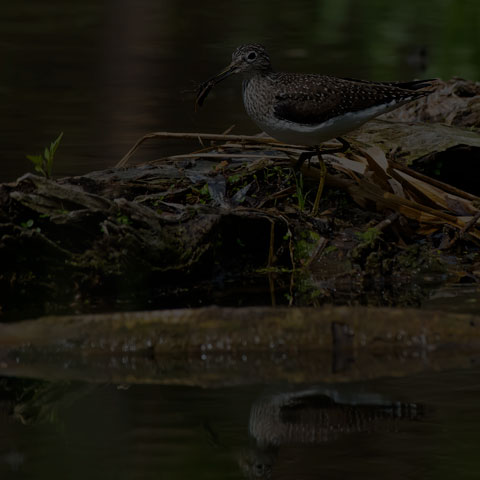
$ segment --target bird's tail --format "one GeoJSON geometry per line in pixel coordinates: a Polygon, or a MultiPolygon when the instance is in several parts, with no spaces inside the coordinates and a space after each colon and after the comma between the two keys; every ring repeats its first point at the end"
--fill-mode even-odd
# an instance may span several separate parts
{"type": "Polygon", "coordinates": [[[386,84],[407,90],[412,90],[412,91],[434,86],[437,79],[426,79],[424,80],[416,80],[405,82],[389,82],[386,84]]]}

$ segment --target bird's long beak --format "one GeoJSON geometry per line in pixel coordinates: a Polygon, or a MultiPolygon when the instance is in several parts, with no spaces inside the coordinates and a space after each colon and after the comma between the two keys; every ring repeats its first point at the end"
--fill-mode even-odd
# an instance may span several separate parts
{"type": "Polygon", "coordinates": [[[237,73],[238,63],[239,62],[232,62],[218,74],[208,80],[207,83],[212,83],[212,86],[218,83],[226,78],[231,75],[237,73]]]}
{"type": "Polygon", "coordinates": [[[195,111],[197,111],[199,107],[201,107],[205,99],[210,91],[215,85],[233,74],[237,73],[238,69],[238,62],[233,62],[224,69],[219,73],[200,85],[197,91],[197,94],[195,102],[195,111]]]}

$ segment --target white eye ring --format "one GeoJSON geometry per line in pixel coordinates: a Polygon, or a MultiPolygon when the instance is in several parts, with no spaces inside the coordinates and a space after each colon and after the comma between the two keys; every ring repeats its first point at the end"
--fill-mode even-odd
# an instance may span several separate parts
{"type": "Polygon", "coordinates": [[[249,61],[250,62],[255,60],[257,56],[256,52],[252,51],[246,56],[247,61],[249,61]]]}

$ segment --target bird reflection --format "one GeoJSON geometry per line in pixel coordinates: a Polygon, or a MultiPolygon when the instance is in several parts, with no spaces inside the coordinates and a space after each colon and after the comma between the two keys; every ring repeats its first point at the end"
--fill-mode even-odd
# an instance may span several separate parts
{"type": "Polygon", "coordinates": [[[296,392],[280,393],[262,397],[253,404],[250,413],[249,432],[253,445],[252,449],[241,458],[240,465],[245,476],[250,479],[271,479],[275,464],[279,456],[279,449],[286,446],[307,447],[337,440],[343,436],[360,433],[397,432],[407,422],[423,418],[425,409],[421,404],[392,401],[374,393],[356,393],[346,394],[333,389],[319,387],[296,392]]]}

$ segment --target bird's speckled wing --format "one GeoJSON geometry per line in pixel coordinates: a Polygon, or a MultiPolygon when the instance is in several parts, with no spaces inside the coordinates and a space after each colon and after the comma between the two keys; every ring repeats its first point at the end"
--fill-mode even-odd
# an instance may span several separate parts
{"type": "Polygon", "coordinates": [[[377,106],[399,104],[424,95],[428,92],[414,91],[419,83],[413,82],[402,84],[409,87],[409,89],[396,86],[386,83],[379,83],[350,80],[318,75],[299,75],[287,73],[278,75],[277,79],[280,92],[275,97],[276,101],[274,112],[276,117],[285,120],[307,125],[316,125],[346,113],[357,112],[377,106]]]}

